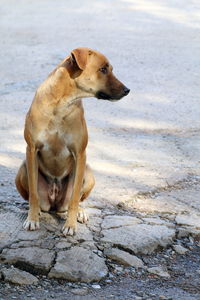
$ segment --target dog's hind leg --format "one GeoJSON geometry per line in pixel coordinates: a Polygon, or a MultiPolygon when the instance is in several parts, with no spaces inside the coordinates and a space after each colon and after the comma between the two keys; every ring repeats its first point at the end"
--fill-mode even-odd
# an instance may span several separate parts
{"type": "Polygon", "coordinates": [[[22,164],[20,167],[16,176],[15,181],[16,187],[20,195],[26,200],[28,200],[29,197],[28,182],[27,172],[26,163],[24,160],[22,164]]]}
{"type": "Polygon", "coordinates": [[[46,212],[48,212],[50,210],[51,206],[51,204],[49,200],[49,195],[48,191],[49,187],[47,182],[39,170],[38,179],[38,191],[40,206],[41,211],[46,212]]]}
{"type": "MultiPolygon", "coordinates": [[[[91,192],[95,184],[95,180],[91,169],[89,165],[86,165],[86,167],[84,177],[83,184],[81,192],[80,202],[81,202],[87,198],[91,192]]],[[[79,206],[77,220],[81,223],[86,223],[88,220],[88,216],[84,208],[79,206]]],[[[84,205],[83,203],[82,205],[84,205]]]]}
{"type": "MultiPolygon", "coordinates": [[[[15,179],[15,181],[16,187],[19,193],[25,200],[29,200],[29,194],[28,177],[27,172],[26,161],[24,161],[20,167],[15,179]]],[[[48,199],[48,185],[45,180],[43,176],[42,176],[39,171],[38,178],[38,191],[40,203],[40,207],[42,211],[46,211],[46,212],[50,210],[50,203],[48,199]]]]}
{"type": "Polygon", "coordinates": [[[82,189],[81,190],[81,194],[80,201],[82,201],[86,199],[88,197],[92,190],[95,184],[95,181],[93,173],[89,165],[87,163],[85,170],[84,176],[82,189]]]}

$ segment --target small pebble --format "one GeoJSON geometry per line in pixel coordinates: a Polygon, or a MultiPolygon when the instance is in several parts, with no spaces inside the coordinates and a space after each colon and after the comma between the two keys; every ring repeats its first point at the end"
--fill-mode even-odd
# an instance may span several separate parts
{"type": "Polygon", "coordinates": [[[192,245],[194,244],[194,239],[190,236],[189,235],[189,240],[192,245]]]}
{"type": "Polygon", "coordinates": [[[75,295],[84,296],[88,294],[88,289],[86,288],[75,288],[77,289],[72,289],[71,292],[72,293],[75,295]]]}
{"type": "Polygon", "coordinates": [[[156,297],[156,294],[150,293],[149,296],[152,297],[156,297]]]}
{"type": "Polygon", "coordinates": [[[159,266],[155,267],[152,267],[147,269],[148,272],[152,274],[158,275],[158,276],[166,278],[170,278],[170,274],[161,267],[163,266],[159,266]]]}
{"type": "Polygon", "coordinates": [[[143,297],[143,292],[142,291],[138,291],[137,293],[139,297],[143,297]]]}
{"type": "Polygon", "coordinates": [[[123,270],[123,268],[119,266],[115,266],[115,270],[119,272],[122,272],[123,270]]]}
{"type": "Polygon", "coordinates": [[[92,287],[92,288],[97,289],[101,289],[101,286],[97,284],[93,284],[92,287]]]}
{"type": "Polygon", "coordinates": [[[183,247],[184,246],[178,245],[174,245],[173,248],[176,252],[177,253],[183,255],[188,251],[188,249],[183,247]]]}
{"type": "Polygon", "coordinates": [[[73,284],[69,282],[68,284],[67,282],[68,286],[73,286],[73,284]]]}
{"type": "Polygon", "coordinates": [[[104,281],[107,283],[112,283],[112,280],[108,279],[104,281]]]}

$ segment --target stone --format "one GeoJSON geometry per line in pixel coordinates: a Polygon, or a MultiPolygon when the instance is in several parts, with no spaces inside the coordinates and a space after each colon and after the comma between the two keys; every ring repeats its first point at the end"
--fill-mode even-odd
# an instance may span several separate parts
{"type": "Polygon", "coordinates": [[[182,227],[178,229],[178,233],[177,237],[180,238],[191,236],[197,241],[200,240],[200,229],[197,229],[193,227],[189,226],[185,226],[183,227],[182,227]]]}
{"type": "Polygon", "coordinates": [[[160,219],[161,218],[156,218],[148,217],[150,218],[146,217],[148,218],[143,218],[143,221],[146,223],[154,225],[165,225],[169,227],[174,227],[174,224],[168,221],[160,219]]]}
{"type": "Polygon", "coordinates": [[[90,219],[90,216],[101,216],[101,210],[96,208],[86,208],[86,212],[88,215],[90,219]]]}
{"type": "Polygon", "coordinates": [[[71,247],[71,243],[70,243],[66,241],[61,241],[56,244],[56,248],[60,249],[69,248],[71,247]]]}
{"type": "Polygon", "coordinates": [[[101,239],[101,242],[106,243],[117,245],[125,249],[130,250],[136,254],[138,253],[145,254],[149,254],[151,253],[160,246],[165,247],[171,244],[173,239],[175,238],[175,230],[164,225],[157,225],[139,224],[130,226],[126,226],[104,230],[101,232],[103,236],[101,239]]]}
{"type": "Polygon", "coordinates": [[[147,271],[152,274],[158,275],[158,276],[166,278],[170,278],[170,277],[169,273],[162,268],[163,267],[158,266],[156,267],[147,268],[147,271]]]}
{"type": "Polygon", "coordinates": [[[24,215],[17,215],[12,212],[2,212],[4,213],[0,213],[0,249],[1,247],[3,248],[4,247],[12,241],[16,240],[17,235],[18,237],[18,232],[20,231],[22,227],[24,215]]]}
{"type": "Polygon", "coordinates": [[[93,241],[93,236],[91,232],[87,227],[85,224],[82,224],[78,223],[78,226],[77,231],[75,236],[69,237],[66,238],[66,241],[68,241],[72,243],[76,242],[93,241]]]}
{"type": "Polygon", "coordinates": [[[1,255],[1,260],[2,258],[5,263],[10,263],[15,265],[18,266],[23,266],[23,269],[33,272],[38,272],[42,274],[46,274],[49,270],[51,267],[54,260],[55,255],[54,251],[53,251],[46,249],[41,249],[37,247],[27,247],[29,248],[8,249],[4,249],[1,255]]]}
{"type": "Polygon", "coordinates": [[[123,272],[124,269],[122,269],[124,268],[116,265],[114,267],[116,272],[119,273],[123,272]]]}
{"type": "Polygon", "coordinates": [[[56,263],[49,273],[49,278],[61,278],[76,282],[76,281],[87,282],[98,281],[103,278],[107,275],[108,271],[107,267],[105,263],[105,260],[94,253],[90,250],[80,247],[76,246],[68,250],[59,252],[56,261],[56,263]]]}
{"type": "Polygon", "coordinates": [[[41,240],[35,240],[31,241],[20,241],[12,243],[9,247],[10,248],[23,248],[27,247],[40,246],[41,242],[41,240]]]}
{"type": "MultiPolygon", "coordinates": [[[[190,229],[190,234],[194,239],[196,241],[200,241],[200,229],[190,229]]],[[[187,229],[188,231],[188,228],[187,229]]]]}
{"type": "Polygon", "coordinates": [[[177,231],[178,231],[177,236],[179,239],[184,238],[189,236],[190,232],[185,228],[181,227],[182,228],[178,228],[177,231]]]}
{"type": "Polygon", "coordinates": [[[102,222],[102,218],[94,216],[93,216],[91,217],[90,217],[87,223],[87,227],[94,232],[99,232],[101,230],[100,225],[102,222]]]}
{"type": "Polygon", "coordinates": [[[104,229],[117,228],[123,226],[128,226],[141,223],[142,221],[139,219],[135,217],[129,216],[123,216],[114,215],[110,216],[106,216],[103,221],[101,227],[104,229]]]}
{"type": "Polygon", "coordinates": [[[54,248],[56,241],[50,237],[48,238],[43,238],[36,240],[27,240],[29,241],[24,240],[13,243],[8,247],[10,248],[20,248],[35,247],[52,249],[54,248]]]}
{"type": "Polygon", "coordinates": [[[174,221],[176,216],[177,215],[169,214],[162,214],[163,217],[170,221],[174,221]]]}
{"type": "Polygon", "coordinates": [[[84,288],[86,287],[82,288],[76,288],[71,290],[71,294],[72,293],[75,295],[84,296],[88,294],[88,288],[84,288]]]}
{"type": "Polygon", "coordinates": [[[109,284],[113,283],[112,282],[112,280],[108,279],[106,279],[105,282],[109,284]]]}
{"type": "Polygon", "coordinates": [[[16,284],[23,285],[35,284],[39,281],[38,280],[36,277],[29,273],[18,269],[16,268],[11,268],[9,269],[3,269],[1,270],[3,277],[6,282],[8,282],[16,284]]]}
{"type": "Polygon", "coordinates": [[[176,223],[179,225],[181,225],[192,226],[200,229],[200,215],[195,214],[192,214],[188,215],[178,215],[175,219],[176,223]]]}
{"type": "Polygon", "coordinates": [[[47,236],[47,232],[44,230],[40,228],[39,230],[33,231],[28,231],[23,229],[19,232],[17,236],[17,240],[31,241],[36,240],[42,239],[47,236]]]}
{"type": "Polygon", "coordinates": [[[188,252],[188,249],[187,249],[180,245],[173,245],[173,249],[174,249],[176,253],[183,255],[187,252],[188,252]]]}
{"type": "Polygon", "coordinates": [[[124,251],[120,250],[116,248],[111,248],[113,249],[106,249],[104,252],[105,255],[111,259],[117,261],[117,262],[122,264],[126,266],[131,266],[137,268],[143,268],[145,267],[144,264],[141,259],[124,251]]]}
{"type": "Polygon", "coordinates": [[[97,248],[94,242],[90,241],[86,241],[82,243],[81,242],[81,247],[92,250],[96,250],[97,248]]]}
{"type": "Polygon", "coordinates": [[[92,288],[97,289],[101,289],[101,286],[97,284],[93,284],[92,287],[92,288]]]}
{"type": "Polygon", "coordinates": [[[56,243],[55,239],[53,239],[49,234],[49,237],[45,238],[40,240],[40,244],[39,246],[40,248],[49,249],[51,250],[52,249],[55,247],[55,243],[56,243]]]}

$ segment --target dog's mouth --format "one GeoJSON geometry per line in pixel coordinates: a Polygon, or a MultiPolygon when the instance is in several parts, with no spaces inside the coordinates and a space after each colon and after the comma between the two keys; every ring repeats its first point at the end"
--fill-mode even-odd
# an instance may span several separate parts
{"type": "Polygon", "coordinates": [[[97,99],[108,100],[113,102],[116,101],[120,100],[124,95],[117,96],[113,97],[108,94],[104,92],[101,92],[101,91],[97,93],[96,96],[97,99]]]}
{"type": "Polygon", "coordinates": [[[121,92],[116,94],[116,93],[112,95],[112,96],[102,91],[98,91],[96,94],[96,98],[99,99],[107,100],[112,101],[117,101],[124,97],[124,96],[129,95],[127,94],[131,91],[129,89],[124,86],[122,91],[121,92]]]}
{"type": "Polygon", "coordinates": [[[111,96],[104,92],[100,91],[98,93],[97,91],[96,98],[98,99],[109,100],[113,100],[111,96]]]}

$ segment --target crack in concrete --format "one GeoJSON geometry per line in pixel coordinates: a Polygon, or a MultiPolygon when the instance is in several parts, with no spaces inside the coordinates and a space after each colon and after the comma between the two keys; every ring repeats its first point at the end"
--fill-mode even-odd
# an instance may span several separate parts
{"type": "Polygon", "coordinates": [[[133,198],[126,201],[125,204],[127,204],[130,202],[138,200],[136,199],[149,198],[153,198],[155,195],[158,196],[160,195],[156,195],[163,192],[170,192],[174,190],[179,190],[187,188],[198,185],[200,184],[200,178],[199,178],[195,175],[189,175],[183,179],[172,184],[169,184],[166,180],[167,184],[168,185],[164,186],[155,188],[150,191],[144,192],[138,192],[135,196],[134,194],[133,198]]]}

